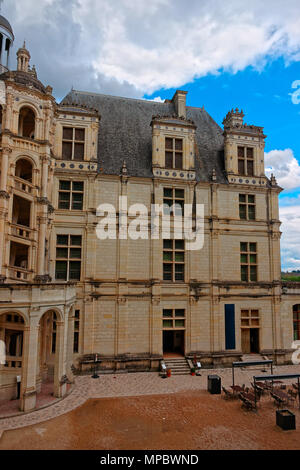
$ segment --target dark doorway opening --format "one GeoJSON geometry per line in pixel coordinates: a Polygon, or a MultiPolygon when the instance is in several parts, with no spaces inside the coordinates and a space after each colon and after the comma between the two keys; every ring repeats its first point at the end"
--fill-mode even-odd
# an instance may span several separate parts
{"type": "Polygon", "coordinates": [[[184,337],[185,333],[184,330],[177,330],[173,331],[167,330],[163,332],[163,353],[166,354],[171,353],[175,353],[179,355],[184,355],[184,337]]]}
{"type": "Polygon", "coordinates": [[[253,329],[250,329],[250,352],[253,353],[259,353],[259,329],[257,328],[253,329]]]}

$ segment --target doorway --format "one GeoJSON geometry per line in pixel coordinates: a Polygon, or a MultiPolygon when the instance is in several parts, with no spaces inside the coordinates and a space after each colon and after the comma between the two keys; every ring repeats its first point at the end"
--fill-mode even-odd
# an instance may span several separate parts
{"type": "Polygon", "coordinates": [[[163,333],[163,354],[176,354],[182,356],[184,356],[184,348],[185,330],[164,330],[163,333]]]}
{"type": "Polygon", "coordinates": [[[242,328],[241,331],[241,342],[242,352],[245,354],[251,354],[259,353],[259,328],[242,328]]]}

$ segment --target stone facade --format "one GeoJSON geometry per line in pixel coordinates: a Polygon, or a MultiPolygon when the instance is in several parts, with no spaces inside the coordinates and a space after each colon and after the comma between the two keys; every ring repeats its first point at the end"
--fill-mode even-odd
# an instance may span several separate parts
{"type": "MultiPolygon", "coordinates": [[[[288,363],[291,359],[293,337],[293,307],[300,303],[300,285],[281,283],[278,195],[281,191],[273,177],[270,181],[264,174],[264,128],[245,125],[243,111],[231,110],[224,120],[224,132],[203,109],[186,107],[186,92],[178,90],[172,100],[158,103],[71,91],[60,104],[56,103],[50,86],[46,87],[38,80],[36,70],[29,65],[30,56],[25,44],[18,50],[18,71],[5,71],[0,77],[1,121],[0,238],[0,343],[5,344],[6,358],[0,358],[0,398],[10,398],[16,394],[16,377],[21,375],[21,409],[26,410],[34,408],[37,393],[43,380],[52,375],[56,396],[64,396],[66,381],[72,381],[71,365],[82,370],[91,364],[82,360],[88,355],[98,355],[103,369],[157,370],[164,353],[171,352],[200,358],[204,365],[229,364],[247,352],[267,355],[278,363],[288,363]],[[151,204],[162,205],[168,199],[195,206],[204,205],[204,247],[191,252],[175,244],[171,250],[162,238],[150,239],[151,204]],[[127,217],[126,227],[134,221],[134,214],[125,214],[121,196],[126,196],[128,208],[135,204],[143,204],[149,212],[144,218],[144,237],[100,240],[95,231],[105,215],[96,209],[102,204],[111,204],[116,210],[117,236],[122,217],[127,217]]],[[[171,232],[174,233],[174,221],[171,217],[171,232]]]]}

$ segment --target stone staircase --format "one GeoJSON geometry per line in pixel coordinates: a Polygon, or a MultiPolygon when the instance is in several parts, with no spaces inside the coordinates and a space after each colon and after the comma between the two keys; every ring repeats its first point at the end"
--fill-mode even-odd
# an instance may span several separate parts
{"type": "Polygon", "coordinates": [[[167,369],[171,369],[171,375],[189,375],[190,373],[190,368],[185,358],[183,357],[181,358],[165,358],[164,361],[166,365],[167,369]]]}
{"type": "MultiPolygon", "coordinates": [[[[267,356],[263,356],[259,354],[245,354],[241,357],[241,361],[244,362],[251,362],[268,360],[269,359],[267,356]]],[[[254,370],[259,370],[263,372],[265,372],[269,371],[269,366],[266,366],[264,369],[264,366],[249,366],[254,370]]]]}

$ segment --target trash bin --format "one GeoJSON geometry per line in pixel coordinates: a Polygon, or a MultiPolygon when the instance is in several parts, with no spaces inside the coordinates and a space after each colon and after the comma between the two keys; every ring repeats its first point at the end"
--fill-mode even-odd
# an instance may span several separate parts
{"type": "Polygon", "coordinates": [[[277,410],[276,413],[276,425],[280,427],[284,430],[295,430],[296,428],[296,423],[295,414],[290,411],[286,409],[284,410],[277,410]]]}
{"type": "Polygon", "coordinates": [[[208,378],[208,391],[212,394],[221,394],[221,378],[217,375],[209,375],[208,378]]]}

